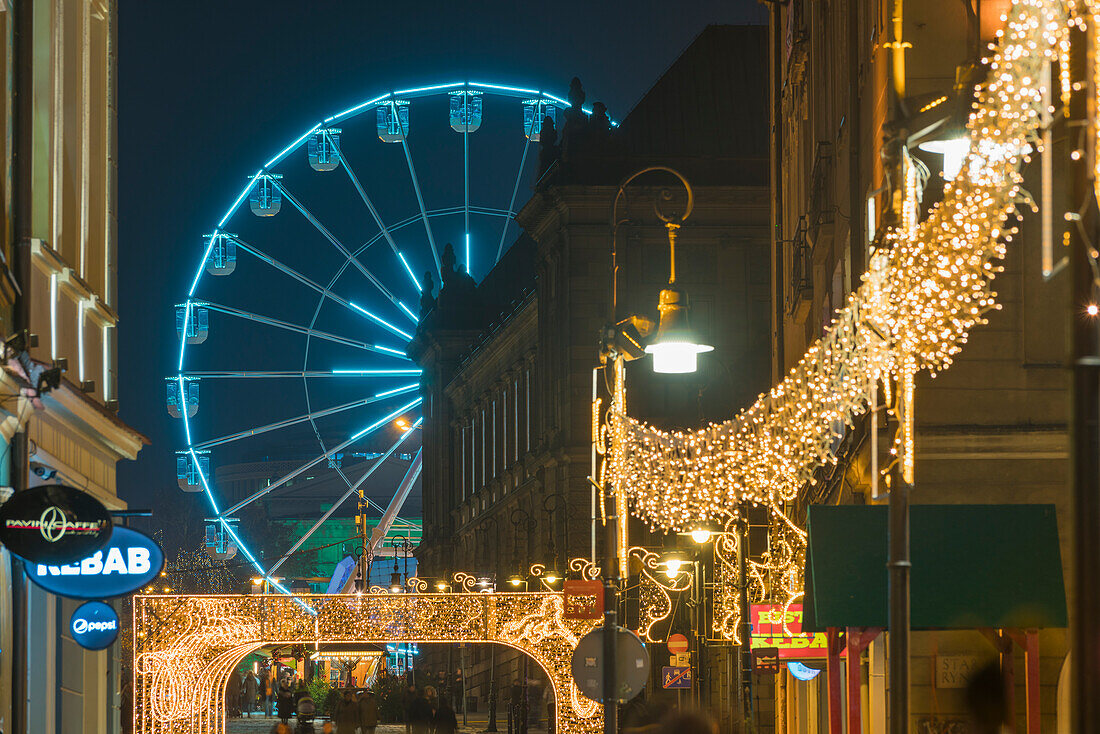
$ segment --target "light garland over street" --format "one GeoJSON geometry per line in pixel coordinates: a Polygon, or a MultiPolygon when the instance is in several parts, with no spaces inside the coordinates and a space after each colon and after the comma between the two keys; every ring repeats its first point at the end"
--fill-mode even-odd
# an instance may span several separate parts
{"type": "MultiPolygon", "coordinates": [[[[767,506],[772,514],[773,547],[780,534],[788,546],[766,562],[781,579],[767,594],[790,604],[800,593],[805,534],[788,519],[787,507],[814,478],[818,468],[835,463],[841,438],[868,409],[879,386],[900,427],[895,449],[904,479],[912,483],[914,463],[913,398],[915,375],[924,370],[933,376],[952,365],[974,327],[986,322],[986,313],[998,307],[992,282],[1001,269],[999,263],[1017,231],[1011,220],[1022,197],[1020,169],[1036,149],[1043,115],[1043,72],[1050,61],[1068,69],[1070,25],[1092,17],[1099,3],[1014,0],[987,63],[988,77],[978,88],[968,125],[970,147],[961,172],[945,185],[944,198],[919,222],[919,193],[911,161],[906,161],[901,226],[884,233],[857,290],[851,294],[826,331],[782,381],[733,419],[692,432],[665,432],[628,417],[621,402],[613,400],[608,415],[607,475],[614,492],[627,494],[633,513],[654,528],[679,531],[736,516],[744,503],[767,506]]],[[[1062,101],[1072,92],[1072,81],[1063,73],[1060,80],[1062,101]]],[[[722,616],[721,627],[731,634],[735,618],[722,616]]],[[[751,570],[754,579],[767,576],[751,570]]]]}

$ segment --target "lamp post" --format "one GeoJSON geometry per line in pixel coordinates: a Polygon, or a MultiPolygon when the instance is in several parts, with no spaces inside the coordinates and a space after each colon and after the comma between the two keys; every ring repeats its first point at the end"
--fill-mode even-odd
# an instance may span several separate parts
{"type": "MultiPolygon", "coordinates": [[[[497,646],[493,643],[490,647],[490,676],[488,705],[489,709],[486,733],[491,734],[498,732],[497,723],[497,692],[495,676],[496,665],[495,660],[497,646]]],[[[489,526],[492,525],[495,531],[494,537],[499,534],[498,524],[495,516],[491,515],[480,522],[476,530],[483,537],[488,537],[489,526]]],[[[499,552],[494,557],[494,570],[499,578],[499,552]]]]}
{"type": "MultiPolygon", "coordinates": [[[[633,173],[621,182],[614,198],[610,213],[612,274],[609,325],[605,328],[600,345],[600,360],[603,365],[612,365],[614,377],[612,409],[625,412],[625,362],[652,353],[654,371],[658,373],[691,373],[696,371],[698,355],[714,348],[699,341],[689,325],[689,304],[686,292],[677,286],[675,248],[679,230],[692,211],[694,204],[693,190],[684,176],[674,169],[662,166],[650,166],[633,173]],[[618,227],[625,221],[619,218],[618,209],[627,186],[644,174],[658,171],[670,174],[679,180],[686,193],[686,200],[681,212],[662,211],[662,205],[668,205],[673,198],[671,189],[661,189],[654,206],[655,215],[664,223],[669,245],[669,282],[658,294],[656,333],[643,348],[643,343],[654,331],[654,322],[645,316],[631,315],[620,320],[618,312],[618,227]]],[[[628,517],[624,489],[613,484],[610,476],[601,487],[596,474],[591,478],[594,491],[602,492],[608,506],[606,529],[606,559],[604,563],[603,694],[605,734],[618,734],[618,717],[616,666],[616,643],[619,591],[626,570],[628,541],[628,517]]],[[[613,455],[616,449],[614,445],[608,451],[613,455]]],[[[612,443],[617,438],[612,430],[612,443]]]]}

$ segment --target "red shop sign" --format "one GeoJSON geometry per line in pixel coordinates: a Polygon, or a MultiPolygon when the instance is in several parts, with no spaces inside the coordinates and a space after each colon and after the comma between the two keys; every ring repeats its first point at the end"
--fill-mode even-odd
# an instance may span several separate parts
{"type": "Polygon", "coordinates": [[[599,580],[565,580],[564,585],[564,618],[576,620],[592,620],[602,618],[604,605],[603,586],[599,580]]]}

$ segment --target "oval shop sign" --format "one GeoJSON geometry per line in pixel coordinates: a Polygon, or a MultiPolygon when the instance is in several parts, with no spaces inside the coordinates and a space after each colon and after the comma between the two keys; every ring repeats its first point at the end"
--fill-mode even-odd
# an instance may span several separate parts
{"type": "Polygon", "coordinates": [[[37,487],[16,493],[0,507],[0,541],[13,553],[30,562],[51,564],[68,563],[78,560],[105,546],[112,534],[113,524],[107,509],[94,497],[78,489],[62,485],[37,487]]]}
{"type": "Polygon", "coordinates": [[[125,527],[115,527],[109,542],[104,548],[76,562],[65,565],[29,564],[27,568],[28,577],[35,583],[48,591],[65,597],[81,599],[102,599],[125,595],[140,589],[158,576],[164,564],[164,553],[153,540],[141,533],[125,527]]]}
{"type": "Polygon", "coordinates": [[[81,647],[91,650],[102,650],[111,645],[117,637],[119,632],[119,617],[112,607],[100,601],[90,601],[78,607],[73,613],[70,623],[70,629],[73,638],[81,647]]]}

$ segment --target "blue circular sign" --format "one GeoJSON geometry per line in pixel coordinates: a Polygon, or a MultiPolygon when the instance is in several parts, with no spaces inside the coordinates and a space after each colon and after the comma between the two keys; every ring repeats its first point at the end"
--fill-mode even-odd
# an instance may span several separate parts
{"type": "Polygon", "coordinates": [[[151,538],[135,530],[118,526],[113,531],[105,547],[78,561],[64,565],[28,563],[26,569],[28,578],[40,587],[61,596],[80,599],[103,599],[125,595],[141,589],[160,574],[165,560],[162,550],[151,538]]]}
{"type": "Polygon", "coordinates": [[[70,631],[74,640],[82,647],[91,650],[102,650],[111,645],[117,638],[120,624],[118,615],[112,607],[102,601],[93,601],[82,604],[74,611],[70,623],[70,631]]]}

